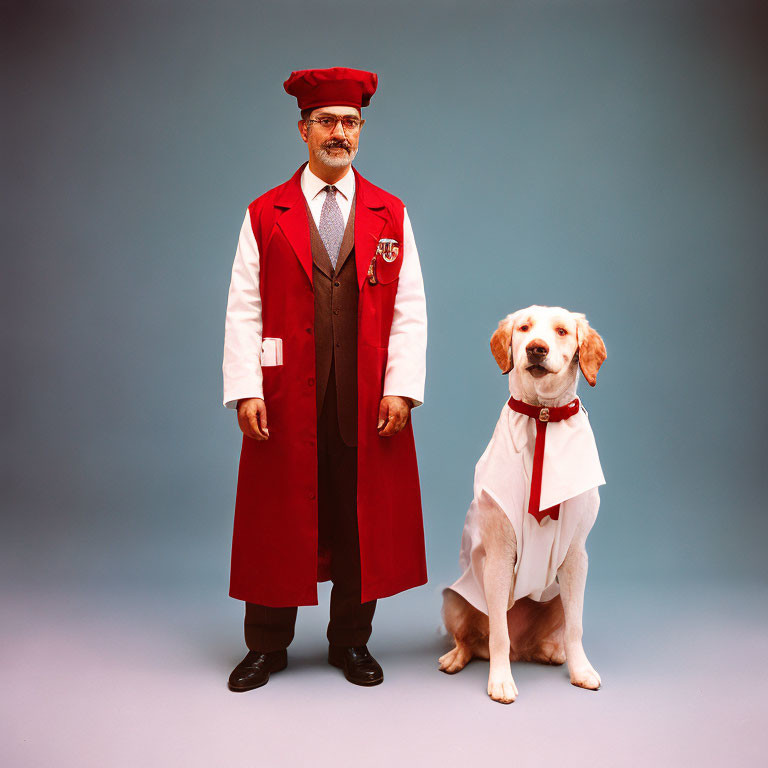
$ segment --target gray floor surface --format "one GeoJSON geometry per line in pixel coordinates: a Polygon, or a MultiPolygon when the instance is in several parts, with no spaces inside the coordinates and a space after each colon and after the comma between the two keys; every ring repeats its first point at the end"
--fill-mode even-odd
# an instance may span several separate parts
{"type": "Polygon", "coordinates": [[[766,589],[742,584],[725,587],[693,583],[674,587],[588,587],[585,615],[585,648],[604,681],[601,691],[589,692],[570,686],[566,669],[516,663],[512,669],[521,695],[513,705],[503,706],[486,697],[487,662],[475,661],[455,677],[438,672],[435,661],[448,645],[439,631],[440,591],[432,585],[380,602],[370,647],[385,669],[385,684],[369,690],[353,686],[326,663],[324,634],[329,590],[323,584],[319,606],[301,610],[288,667],[260,690],[235,695],[226,689],[227,674],[242,655],[241,605],[219,592],[138,591],[6,588],[2,595],[2,692],[0,762],[4,766],[260,766],[457,766],[490,764],[516,766],[743,766],[766,765],[766,589]]]}

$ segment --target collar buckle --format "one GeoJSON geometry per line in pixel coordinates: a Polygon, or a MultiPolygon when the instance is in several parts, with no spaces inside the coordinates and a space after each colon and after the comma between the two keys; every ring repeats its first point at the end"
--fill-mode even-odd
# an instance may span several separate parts
{"type": "Polygon", "coordinates": [[[539,412],[538,419],[542,422],[549,422],[550,418],[550,409],[547,407],[542,407],[539,412]]]}

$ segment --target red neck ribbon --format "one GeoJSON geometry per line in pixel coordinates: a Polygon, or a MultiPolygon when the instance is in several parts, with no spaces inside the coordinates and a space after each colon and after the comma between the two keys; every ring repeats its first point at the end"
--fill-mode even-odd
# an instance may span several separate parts
{"type": "Polygon", "coordinates": [[[564,406],[552,407],[545,407],[533,406],[511,396],[507,404],[513,410],[536,420],[536,436],[534,450],[533,464],[528,512],[533,515],[539,524],[548,515],[554,520],[559,520],[559,504],[544,510],[539,509],[541,493],[543,466],[547,423],[565,420],[579,412],[580,400],[576,398],[564,406]]]}

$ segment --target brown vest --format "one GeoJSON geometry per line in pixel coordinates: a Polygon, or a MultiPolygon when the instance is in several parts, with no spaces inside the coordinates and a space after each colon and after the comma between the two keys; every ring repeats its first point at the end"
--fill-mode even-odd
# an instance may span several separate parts
{"type": "Polygon", "coordinates": [[[355,203],[353,199],[336,266],[334,270],[310,210],[307,205],[313,266],[314,305],[315,313],[316,387],[318,415],[321,410],[332,368],[335,374],[339,428],[342,439],[349,446],[357,446],[357,342],[358,286],[354,252],[354,223],[355,203]]]}

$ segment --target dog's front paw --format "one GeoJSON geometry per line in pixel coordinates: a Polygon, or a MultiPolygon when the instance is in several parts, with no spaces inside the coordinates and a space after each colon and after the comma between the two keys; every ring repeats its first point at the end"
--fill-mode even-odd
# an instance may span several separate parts
{"type": "Polygon", "coordinates": [[[570,681],[575,686],[591,690],[598,690],[601,686],[601,678],[594,668],[587,662],[587,663],[571,670],[570,673],[570,681]]]}
{"type": "Polygon", "coordinates": [[[518,692],[510,670],[506,670],[502,672],[498,672],[490,671],[487,691],[489,696],[495,701],[506,704],[514,702],[518,694],[518,692]]]}

